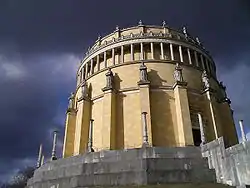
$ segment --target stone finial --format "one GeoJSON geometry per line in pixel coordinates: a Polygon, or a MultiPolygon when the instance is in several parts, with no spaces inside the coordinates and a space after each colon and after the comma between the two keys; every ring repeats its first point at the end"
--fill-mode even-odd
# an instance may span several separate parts
{"type": "Polygon", "coordinates": [[[143,24],[142,20],[139,20],[138,25],[140,26],[144,25],[143,24]]]}
{"type": "Polygon", "coordinates": [[[75,108],[74,107],[74,92],[71,92],[69,99],[68,97],[69,101],[68,106],[68,110],[75,108]]]}
{"type": "Polygon", "coordinates": [[[51,160],[57,160],[56,153],[57,138],[57,133],[59,133],[55,130],[53,133],[53,138],[52,153],[51,160]]]}
{"type": "Polygon", "coordinates": [[[164,19],[162,22],[162,27],[166,27],[166,23],[164,19]]]}
{"type": "Polygon", "coordinates": [[[174,78],[176,82],[184,82],[182,70],[184,69],[178,64],[180,63],[176,63],[174,74],[174,78]]]}
{"type": "Polygon", "coordinates": [[[140,81],[138,82],[139,86],[141,84],[149,84],[150,83],[148,79],[147,67],[146,66],[144,63],[145,62],[142,62],[139,69],[140,71],[140,81]]]}
{"type": "Polygon", "coordinates": [[[36,168],[37,167],[38,169],[41,165],[42,157],[42,148],[43,148],[42,144],[40,144],[38,157],[37,164],[36,168]]]}
{"type": "Polygon", "coordinates": [[[210,89],[210,81],[206,71],[204,70],[202,74],[202,81],[204,84],[204,89],[207,90],[205,89],[210,89]]]}
{"type": "Polygon", "coordinates": [[[108,72],[104,75],[106,75],[106,86],[101,90],[105,91],[110,89],[114,89],[114,77],[113,73],[110,68],[108,68],[108,72]]]}

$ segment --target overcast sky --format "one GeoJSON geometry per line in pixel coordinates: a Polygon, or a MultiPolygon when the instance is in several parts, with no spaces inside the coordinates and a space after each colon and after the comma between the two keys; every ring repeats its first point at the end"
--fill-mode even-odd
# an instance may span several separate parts
{"type": "MultiPolygon", "coordinates": [[[[128,0],[124,1],[104,0],[0,0],[0,123],[0,181],[6,179],[18,169],[28,165],[34,165],[37,157],[38,148],[40,143],[45,144],[46,157],[50,157],[52,132],[55,128],[60,130],[60,141],[64,133],[64,121],[69,93],[75,90],[75,75],[78,64],[87,49],[97,38],[99,34],[104,35],[114,31],[116,24],[122,28],[136,25],[140,19],[146,24],[160,25],[163,19],[171,26],[178,29],[186,26],[191,35],[198,36],[206,48],[213,56],[218,68],[218,77],[226,84],[229,97],[232,101],[232,107],[235,112],[236,127],[240,118],[245,120],[246,131],[250,132],[250,72],[250,4],[248,0],[171,0],[128,0]]],[[[61,149],[61,141],[58,148],[61,149]]]]}

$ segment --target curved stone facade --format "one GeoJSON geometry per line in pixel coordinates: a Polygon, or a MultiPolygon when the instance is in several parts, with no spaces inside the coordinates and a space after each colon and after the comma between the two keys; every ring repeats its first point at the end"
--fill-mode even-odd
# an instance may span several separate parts
{"type": "Polygon", "coordinates": [[[170,28],[165,25],[159,26],[148,26],[141,23],[137,26],[125,29],[116,28],[114,32],[104,38],[100,37],[88,51],[77,72],[77,85],[75,93],[70,98],[70,103],[67,113],[63,157],[75,155],[89,151],[97,151],[111,149],[137,148],[144,146],[163,146],[168,147],[194,145],[199,145],[203,136],[205,142],[223,136],[227,145],[232,145],[238,142],[231,109],[223,84],[218,82],[216,76],[216,67],[212,58],[202,45],[198,38],[194,39],[186,32],[185,27],[181,32],[170,28]],[[200,134],[200,129],[204,130],[201,135],[200,134]],[[200,123],[197,114],[200,114],[200,123]]]}

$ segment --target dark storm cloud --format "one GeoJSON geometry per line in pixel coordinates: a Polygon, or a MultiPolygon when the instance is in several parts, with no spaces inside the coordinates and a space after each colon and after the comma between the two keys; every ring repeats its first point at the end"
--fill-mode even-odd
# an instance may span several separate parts
{"type": "Polygon", "coordinates": [[[97,38],[99,34],[104,35],[113,31],[116,25],[125,27],[137,24],[140,19],[146,24],[161,24],[162,20],[166,20],[169,25],[179,29],[186,25],[191,35],[198,36],[214,57],[221,73],[221,77],[229,87],[228,91],[232,99],[235,111],[239,111],[237,117],[247,118],[247,113],[249,101],[243,103],[240,99],[250,93],[248,88],[243,85],[248,84],[248,79],[250,43],[250,9],[248,1],[212,0],[206,1],[194,0],[190,1],[182,0],[168,1],[164,0],[152,1],[139,1],[129,0],[122,2],[112,0],[106,1],[94,0],[90,1],[76,0],[71,1],[63,0],[44,1],[25,0],[21,1],[15,0],[0,0],[0,89],[1,93],[0,104],[0,124],[1,128],[0,137],[0,146],[1,150],[0,161],[0,177],[11,173],[16,169],[28,163],[34,163],[39,143],[43,141],[48,157],[51,144],[51,132],[55,127],[61,130],[61,139],[63,134],[64,112],[66,108],[68,93],[74,89],[75,83],[75,72],[77,63],[84,52],[97,38]],[[233,86],[239,82],[243,83],[242,87],[238,87],[238,91],[235,91],[233,86]]]}
{"type": "Polygon", "coordinates": [[[95,40],[99,33],[102,34],[112,32],[117,24],[123,27],[136,24],[140,18],[146,23],[153,24],[160,24],[163,19],[176,28],[181,28],[184,24],[189,28],[191,33],[199,36],[209,50],[216,56],[248,50],[249,44],[246,39],[250,39],[250,30],[249,17],[250,19],[249,4],[247,1],[233,1],[227,0],[221,1],[213,0],[208,1],[192,0],[192,2],[183,0],[171,1],[162,0],[154,1],[134,1],[130,0],[123,3],[118,3],[114,1],[87,1],[77,0],[71,1],[61,0],[47,1],[49,0],[39,1],[27,0],[23,1],[7,0],[3,0],[0,4],[0,18],[1,28],[0,32],[1,40],[11,40],[16,42],[20,47],[20,51],[45,51],[49,52],[54,51],[66,51],[81,52],[95,40]]]}
{"type": "Polygon", "coordinates": [[[13,172],[13,169],[27,165],[34,165],[34,160],[36,157],[40,143],[44,143],[46,157],[49,157],[52,143],[51,141],[53,129],[59,129],[61,142],[63,134],[64,114],[66,109],[68,93],[72,91],[75,84],[74,80],[75,76],[76,66],[79,59],[77,56],[70,54],[61,54],[51,55],[41,54],[36,57],[31,56],[25,57],[26,56],[12,58],[0,53],[0,86],[1,90],[0,107],[1,116],[0,121],[1,128],[0,137],[0,146],[2,151],[0,157],[0,178],[6,173],[13,172]],[[26,161],[25,165],[22,161],[26,161]]]}

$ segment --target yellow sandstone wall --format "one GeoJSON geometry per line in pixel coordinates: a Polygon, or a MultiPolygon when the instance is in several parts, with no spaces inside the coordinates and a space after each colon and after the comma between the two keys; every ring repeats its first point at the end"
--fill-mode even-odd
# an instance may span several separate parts
{"type": "MultiPolygon", "coordinates": [[[[93,146],[95,150],[132,148],[141,147],[143,138],[142,137],[141,104],[140,91],[137,83],[139,80],[139,63],[133,63],[125,65],[125,64],[112,68],[115,78],[115,86],[116,90],[113,97],[105,95],[102,89],[106,85],[105,70],[91,77],[87,81],[91,93],[92,103],[84,103],[89,107],[83,108],[83,101],[78,103],[75,127],[75,134],[68,134],[66,152],[65,157],[73,154],[72,140],[74,140],[74,155],[85,152],[87,143],[89,121],[83,119],[83,110],[91,110],[85,116],[86,119],[94,118],[93,137],[93,146]],[[113,100],[113,107],[109,106],[113,100]],[[117,110],[112,112],[112,108],[117,110]]],[[[152,126],[149,134],[152,134],[152,146],[168,146],[172,147],[185,145],[186,144],[179,141],[187,137],[192,138],[192,132],[188,131],[184,132],[179,130],[177,126],[177,118],[181,118],[176,113],[176,98],[172,87],[174,84],[173,73],[175,65],[170,63],[147,62],[149,80],[151,81],[149,93],[150,99],[151,122],[152,126]]],[[[201,71],[184,65],[183,76],[188,85],[186,96],[188,102],[187,105],[193,107],[202,113],[208,142],[215,139],[214,129],[212,123],[209,105],[205,94],[201,94],[202,85],[201,80],[201,71]]],[[[215,108],[216,118],[218,118],[218,132],[219,136],[224,136],[232,144],[237,142],[234,125],[231,117],[228,113],[230,108],[225,105],[215,103],[214,108],[215,108]]],[[[212,87],[216,88],[216,82],[212,81],[212,87]]],[[[186,114],[184,118],[190,118],[190,115],[186,114]]],[[[70,130],[74,131],[73,124],[70,130]]],[[[79,90],[76,95],[79,96],[79,90]]]]}

